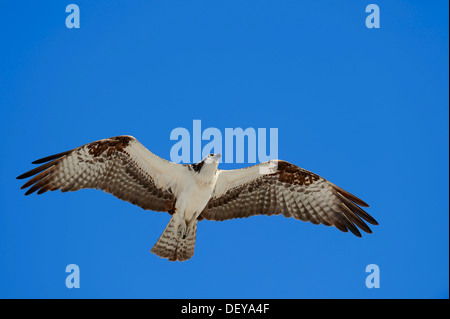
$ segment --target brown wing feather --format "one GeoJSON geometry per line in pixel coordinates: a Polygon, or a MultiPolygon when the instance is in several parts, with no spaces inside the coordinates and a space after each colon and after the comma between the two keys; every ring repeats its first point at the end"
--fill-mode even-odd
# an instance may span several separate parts
{"type": "Polygon", "coordinates": [[[368,205],[362,200],[313,173],[300,168],[288,162],[277,161],[277,171],[267,174],[262,174],[247,182],[228,190],[218,197],[213,196],[198,219],[215,220],[219,221],[256,215],[275,215],[282,214],[286,217],[291,217],[316,224],[320,223],[329,226],[334,226],[344,232],[350,231],[357,236],[362,237],[357,227],[371,234],[371,230],[363,220],[375,225],[379,223],[357,205],[368,207],[368,205]]]}
{"type": "Polygon", "coordinates": [[[170,189],[164,190],[155,186],[152,176],[135,162],[131,156],[129,146],[132,141],[136,141],[132,136],[120,136],[90,143],[69,151],[46,157],[32,163],[44,164],[17,177],[19,179],[33,177],[23,185],[21,189],[30,187],[24,195],[28,195],[34,192],[40,194],[50,191],[61,190],[62,192],[73,191],[86,188],[98,188],[119,198],[148,210],[172,212],[174,205],[174,196],[170,189]]]}

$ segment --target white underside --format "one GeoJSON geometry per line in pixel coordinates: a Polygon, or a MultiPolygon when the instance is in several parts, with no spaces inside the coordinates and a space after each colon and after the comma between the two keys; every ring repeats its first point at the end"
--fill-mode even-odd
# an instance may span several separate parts
{"type": "Polygon", "coordinates": [[[185,220],[186,224],[190,224],[192,220],[196,219],[203,210],[209,201],[215,184],[215,177],[209,183],[205,183],[201,181],[196,178],[189,178],[182,190],[180,190],[180,193],[176,195],[177,200],[175,205],[176,213],[179,214],[180,218],[185,220]]]}

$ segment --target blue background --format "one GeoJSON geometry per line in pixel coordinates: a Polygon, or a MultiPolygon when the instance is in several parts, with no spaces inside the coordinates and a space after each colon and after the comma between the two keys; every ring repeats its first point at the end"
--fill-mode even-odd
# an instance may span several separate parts
{"type": "MultiPolygon", "coordinates": [[[[65,25],[67,1],[2,1],[0,15],[0,131],[2,138],[0,152],[0,297],[7,298],[348,298],[449,298],[448,67],[448,1],[376,1],[381,11],[381,29],[367,29],[365,23],[367,1],[135,1],[77,0],[81,13],[81,29],[68,29],[65,25]],[[200,221],[194,258],[185,263],[170,263],[149,252],[169,221],[169,214],[146,211],[99,191],[87,190],[66,194],[56,192],[26,197],[15,177],[32,168],[31,161],[99,139],[124,134],[132,135],[157,155],[167,159],[175,142],[168,138],[176,126],[192,130],[192,120],[201,119],[203,128],[279,128],[279,157],[313,171],[367,201],[371,206],[368,210],[381,224],[372,228],[375,233],[358,238],[329,227],[273,216],[262,216],[224,222],[200,221]],[[65,288],[65,266],[74,263],[81,269],[81,289],[65,288]],[[366,265],[374,263],[380,267],[380,289],[366,289],[366,265]]],[[[221,164],[220,168],[231,169],[239,165],[221,164]]]]}

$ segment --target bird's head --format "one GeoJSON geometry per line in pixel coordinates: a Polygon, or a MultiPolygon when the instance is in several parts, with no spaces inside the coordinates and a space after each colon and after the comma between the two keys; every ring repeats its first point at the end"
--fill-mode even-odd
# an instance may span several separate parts
{"type": "Polygon", "coordinates": [[[212,153],[208,155],[202,160],[206,163],[204,164],[216,164],[216,166],[218,166],[221,156],[221,154],[212,154],[212,153]]]}
{"type": "Polygon", "coordinates": [[[198,173],[207,173],[205,174],[214,173],[219,165],[219,161],[221,157],[221,154],[209,154],[198,163],[192,165],[193,169],[198,173]]]}

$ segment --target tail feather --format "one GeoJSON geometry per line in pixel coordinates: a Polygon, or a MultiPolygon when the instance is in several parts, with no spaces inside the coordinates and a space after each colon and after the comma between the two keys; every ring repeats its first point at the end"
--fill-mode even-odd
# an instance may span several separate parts
{"type": "Polygon", "coordinates": [[[171,261],[184,261],[190,259],[194,254],[196,234],[197,221],[195,220],[191,230],[189,232],[185,238],[178,236],[178,229],[179,225],[175,218],[177,216],[172,216],[172,217],[165,229],[156,243],[151,250],[151,252],[162,258],[167,258],[171,261]]]}
{"type": "Polygon", "coordinates": [[[177,249],[177,257],[179,261],[182,261],[190,259],[194,254],[195,247],[196,233],[197,224],[197,220],[195,220],[189,233],[185,238],[180,240],[177,249]]]}

